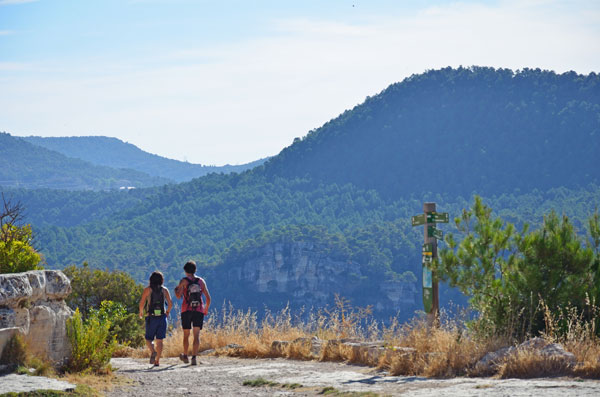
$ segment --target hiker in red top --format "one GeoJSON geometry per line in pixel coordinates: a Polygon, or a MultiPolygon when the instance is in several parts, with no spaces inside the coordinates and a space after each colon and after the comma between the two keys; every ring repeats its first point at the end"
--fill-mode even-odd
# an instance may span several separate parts
{"type": "Polygon", "coordinates": [[[197,365],[196,357],[199,347],[199,335],[203,325],[204,316],[208,311],[211,302],[211,298],[205,283],[203,279],[195,275],[196,269],[196,263],[193,261],[188,261],[184,266],[184,270],[186,275],[175,289],[176,297],[179,299],[183,297],[181,319],[183,331],[183,353],[179,357],[184,363],[188,363],[189,334],[193,324],[193,345],[192,350],[191,365],[197,365]],[[205,304],[202,299],[203,294],[206,299],[205,304]]]}

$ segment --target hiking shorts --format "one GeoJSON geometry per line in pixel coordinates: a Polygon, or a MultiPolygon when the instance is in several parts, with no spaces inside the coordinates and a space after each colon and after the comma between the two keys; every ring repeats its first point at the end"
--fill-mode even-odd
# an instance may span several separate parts
{"type": "Polygon", "coordinates": [[[202,329],[203,325],[204,314],[200,312],[194,311],[187,311],[181,313],[181,321],[183,329],[191,329],[193,322],[193,326],[202,329]]]}
{"type": "Polygon", "coordinates": [[[155,339],[163,339],[166,337],[167,323],[167,319],[165,315],[160,316],[146,316],[146,324],[145,339],[151,341],[155,339]]]}

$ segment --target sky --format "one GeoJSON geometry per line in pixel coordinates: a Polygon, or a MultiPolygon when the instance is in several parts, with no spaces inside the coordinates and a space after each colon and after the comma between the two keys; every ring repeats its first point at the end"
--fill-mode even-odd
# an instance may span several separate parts
{"type": "Polygon", "coordinates": [[[560,73],[572,70],[584,74],[600,72],[600,0],[401,1],[323,0],[272,1],[134,0],[0,0],[0,130],[15,136],[111,136],[133,144],[146,151],[169,158],[208,165],[240,164],[273,155],[319,126],[408,76],[448,66],[485,66],[521,69],[528,67],[552,70],[560,73]]]}

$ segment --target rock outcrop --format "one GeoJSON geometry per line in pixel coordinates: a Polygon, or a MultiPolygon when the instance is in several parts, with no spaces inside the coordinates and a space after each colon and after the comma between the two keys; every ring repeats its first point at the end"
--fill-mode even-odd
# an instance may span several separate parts
{"type": "Polygon", "coordinates": [[[55,362],[62,362],[69,357],[70,347],[66,333],[66,320],[72,315],[72,311],[66,304],[64,300],[71,291],[70,281],[61,271],[51,270],[40,270],[21,273],[7,274],[0,275],[0,356],[4,346],[13,334],[18,332],[22,334],[31,353],[37,356],[45,357],[55,362]]]}
{"type": "Polygon", "coordinates": [[[317,243],[308,241],[269,243],[248,254],[242,262],[224,264],[222,272],[211,276],[212,280],[218,280],[214,290],[218,294],[220,290],[229,292],[226,299],[244,306],[261,306],[266,305],[272,308],[274,302],[281,302],[284,306],[288,301],[291,306],[320,307],[333,304],[335,295],[350,299],[353,306],[363,306],[372,305],[375,312],[388,315],[410,308],[410,314],[416,308],[418,296],[416,283],[412,279],[409,283],[401,280],[373,280],[359,263],[334,257],[327,255],[326,250],[317,243]],[[230,291],[244,290],[244,297],[238,303],[230,291]]]}

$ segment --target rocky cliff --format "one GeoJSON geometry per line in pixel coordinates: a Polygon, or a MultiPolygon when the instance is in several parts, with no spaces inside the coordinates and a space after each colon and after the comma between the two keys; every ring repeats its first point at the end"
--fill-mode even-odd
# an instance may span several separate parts
{"type": "Polygon", "coordinates": [[[68,358],[70,353],[70,347],[66,333],[66,321],[73,313],[64,300],[71,291],[69,279],[60,271],[46,270],[0,275],[0,355],[7,340],[16,332],[22,333],[31,353],[37,356],[46,357],[55,362],[61,362],[68,358]]]}
{"type": "Polygon", "coordinates": [[[418,297],[415,280],[374,279],[359,263],[328,256],[327,251],[314,242],[280,242],[266,244],[253,252],[247,254],[245,260],[234,263],[226,263],[208,277],[218,301],[222,299],[233,302],[236,306],[261,308],[265,305],[272,309],[285,305],[289,302],[292,307],[316,308],[334,304],[335,293],[350,300],[352,305],[357,306],[372,305],[375,312],[382,315],[406,311],[412,312],[416,306],[418,297]]]}

